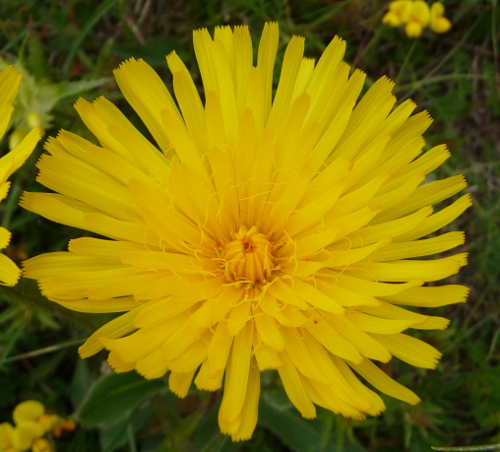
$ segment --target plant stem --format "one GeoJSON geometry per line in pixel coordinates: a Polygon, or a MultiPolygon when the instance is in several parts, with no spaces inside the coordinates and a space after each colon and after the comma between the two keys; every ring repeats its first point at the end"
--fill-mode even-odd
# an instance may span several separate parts
{"type": "Polygon", "coordinates": [[[11,302],[20,303],[43,310],[51,314],[68,320],[80,326],[85,330],[94,330],[100,327],[102,324],[100,317],[94,314],[90,314],[72,311],[56,303],[49,300],[44,296],[40,292],[35,281],[22,278],[16,286],[11,287],[0,285],[0,298],[3,298],[11,302]]]}

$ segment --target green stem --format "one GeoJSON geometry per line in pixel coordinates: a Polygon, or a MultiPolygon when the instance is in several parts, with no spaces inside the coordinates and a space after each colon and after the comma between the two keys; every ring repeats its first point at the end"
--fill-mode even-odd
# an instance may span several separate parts
{"type": "Polygon", "coordinates": [[[42,355],[48,353],[52,353],[62,349],[82,344],[86,339],[77,339],[69,341],[59,344],[55,345],[46,347],[41,349],[26,353],[24,353],[8,358],[2,360],[2,364],[16,361],[42,355]]]}
{"type": "Polygon", "coordinates": [[[135,437],[134,433],[133,424],[130,416],[129,415],[129,420],[127,428],[128,443],[129,443],[130,452],[137,452],[137,449],[135,441],[135,437]]]}
{"type": "Polygon", "coordinates": [[[41,294],[35,281],[22,278],[16,286],[11,287],[0,285],[0,297],[11,302],[20,303],[43,310],[57,316],[68,320],[78,325],[84,329],[92,331],[100,327],[102,323],[99,316],[69,310],[58,304],[49,300],[41,294]]]}
{"type": "Polygon", "coordinates": [[[399,71],[394,81],[397,87],[399,81],[403,74],[416,46],[417,40],[413,40],[413,42],[408,52],[406,53],[405,58],[399,71]]]}
{"type": "MultiPolygon", "coordinates": [[[[481,14],[467,31],[462,37],[458,43],[442,58],[440,60],[428,73],[422,80],[424,80],[432,77],[453,55],[466,41],[471,33],[480,22],[484,14],[481,14]]],[[[401,102],[411,97],[417,90],[417,88],[414,88],[406,94],[400,101],[401,102]]]]}
{"type": "Polygon", "coordinates": [[[71,48],[67,59],[65,64],[63,68],[63,72],[66,79],[69,78],[71,66],[78,51],[79,51],[80,47],[87,35],[107,11],[113,7],[118,0],[106,0],[94,13],[87,21],[83,26],[81,31],[77,38],[74,42],[71,48]]]}
{"type": "Polygon", "coordinates": [[[447,81],[457,79],[484,79],[488,77],[484,74],[448,74],[446,75],[426,78],[421,80],[418,80],[414,82],[409,84],[396,86],[393,91],[395,92],[404,91],[408,89],[412,89],[412,91],[418,90],[420,88],[425,85],[447,81]]]}
{"type": "Polygon", "coordinates": [[[21,184],[17,181],[13,183],[13,184],[10,190],[5,206],[5,210],[2,219],[1,226],[7,229],[9,229],[10,222],[13,212],[17,205],[22,189],[21,184]]]}
{"type": "Polygon", "coordinates": [[[497,444],[493,445],[468,446],[450,447],[436,447],[432,446],[430,447],[434,450],[441,451],[450,451],[454,452],[467,451],[473,451],[477,452],[484,451],[489,451],[500,450],[500,443],[497,444]]]}

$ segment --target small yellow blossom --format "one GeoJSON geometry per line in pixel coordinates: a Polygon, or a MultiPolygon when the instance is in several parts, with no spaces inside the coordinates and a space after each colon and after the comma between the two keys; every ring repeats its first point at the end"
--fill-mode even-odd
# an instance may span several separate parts
{"type": "Polygon", "coordinates": [[[10,423],[5,422],[0,424],[0,452],[16,452],[16,449],[14,445],[14,428],[10,423]]]}
{"type": "Polygon", "coordinates": [[[425,28],[429,27],[432,32],[439,33],[443,33],[447,31],[451,28],[451,22],[443,16],[444,12],[444,5],[440,2],[433,3],[431,7],[423,0],[397,0],[389,3],[389,10],[383,17],[382,22],[393,27],[398,27],[405,24],[405,31],[408,37],[413,38],[419,37],[425,28]]]}
{"type": "Polygon", "coordinates": [[[389,3],[389,11],[383,16],[382,22],[387,24],[393,27],[398,27],[408,21],[410,15],[412,0],[397,0],[389,3]]]}
{"type": "Polygon", "coordinates": [[[51,430],[58,419],[57,415],[46,413],[44,405],[37,401],[30,400],[22,402],[16,406],[13,412],[13,417],[16,424],[20,424],[27,421],[30,421],[39,423],[43,429],[44,433],[51,430]]]}
{"type": "Polygon", "coordinates": [[[444,5],[440,2],[436,2],[432,4],[430,11],[430,19],[429,28],[435,33],[441,34],[447,32],[451,27],[451,23],[444,15],[445,10],[444,5]]]}
{"type": "Polygon", "coordinates": [[[29,450],[35,440],[42,437],[45,433],[41,425],[36,422],[29,421],[25,421],[15,427],[8,423],[4,423],[0,424],[0,452],[23,452],[29,450]]]}
{"type": "Polygon", "coordinates": [[[430,14],[428,5],[425,1],[421,0],[416,0],[412,3],[409,18],[406,24],[405,29],[407,36],[411,38],[420,36],[424,28],[428,25],[429,21],[430,14]]]}
{"type": "Polygon", "coordinates": [[[37,401],[33,400],[30,400],[19,403],[13,410],[13,418],[15,423],[15,427],[8,423],[4,423],[0,424],[0,452],[24,452],[31,448],[32,452],[51,452],[52,448],[51,443],[43,436],[50,431],[56,436],[60,436],[63,430],[70,431],[76,429],[76,423],[72,420],[67,420],[53,414],[47,413],[44,405],[37,401]]]}

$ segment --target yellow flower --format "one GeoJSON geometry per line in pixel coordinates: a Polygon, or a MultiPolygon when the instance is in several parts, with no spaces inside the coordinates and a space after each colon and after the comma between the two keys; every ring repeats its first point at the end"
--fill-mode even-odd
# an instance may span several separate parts
{"type": "Polygon", "coordinates": [[[436,1],[429,10],[429,5],[423,0],[397,0],[389,3],[389,10],[383,17],[382,22],[390,26],[395,27],[406,24],[405,29],[407,36],[411,38],[418,37],[422,34],[423,29],[428,26],[434,33],[444,33],[451,28],[451,24],[449,20],[444,17],[444,7],[442,3],[436,1]]]}
{"type": "Polygon", "coordinates": [[[29,400],[20,403],[14,408],[13,415],[14,420],[17,425],[29,421],[38,423],[43,429],[44,433],[51,430],[58,419],[58,416],[52,414],[46,413],[44,405],[37,401],[33,400],[29,400]]]}
{"type": "Polygon", "coordinates": [[[30,449],[34,441],[43,436],[44,432],[40,424],[30,421],[26,421],[14,427],[8,423],[4,423],[0,424],[0,452],[23,452],[30,449]]]}
{"type": "Polygon", "coordinates": [[[430,19],[429,28],[435,33],[441,34],[447,32],[451,27],[451,23],[448,19],[444,17],[444,13],[445,9],[443,4],[440,2],[436,2],[431,5],[430,12],[430,19]]]}
{"type": "Polygon", "coordinates": [[[17,452],[14,446],[14,439],[13,437],[14,429],[12,425],[5,422],[0,424],[0,452],[17,452]]]}
{"type": "Polygon", "coordinates": [[[303,56],[305,38],[294,36],[286,49],[279,83],[273,99],[273,73],[279,38],[278,24],[266,24],[261,38],[256,66],[248,27],[217,27],[213,39],[205,28],[194,32],[194,46],[204,85],[204,103],[187,69],[175,52],[168,56],[176,102],[153,69],[141,60],[129,59],[114,72],[121,91],[149,129],[158,147],[150,143],[111,102],[101,97],[92,104],[80,98],[75,107],[101,147],[64,130],[45,144],[48,153],[39,160],[39,182],[58,193],[25,193],[21,205],[56,222],[87,230],[106,238],[81,237],[70,241],[69,250],[36,256],[24,263],[26,277],[37,279],[44,295],[65,307],[84,312],[126,312],[97,330],[79,350],[84,358],[107,348],[109,364],[119,373],[135,369],[149,380],[169,373],[169,389],[183,398],[193,382],[200,389],[212,391],[225,387],[219,414],[220,429],[237,441],[250,438],[257,422],[261,371],[276,368],[289,399],[306,419],[316,417],[315,404],[356,420],[385,410],[383,400],[357,378],[357,373],[381,392],[415,405],[420,398],[385,374],[373,361],[388,362],[393,356],[418,367],[433,369],[442,355],[433,347],[402,332],[407,329],[444,329],[450,321],[406,310],[404,306],[434,307],[465,301],[469,290],[461,285],[424,286],[457,273],[466,262],[466,254],[428,259],[465,242],[463,232],[451,232],[424,239],[454,220],[472,203],[468,194],[435,213],[432,205],[447,199],[467,186],[462,175],[423,184],[426,176],[450,156],[444,144],[422,154],[425,143],[421,135],[432,122],[426,111],[411,116],[416,104],[409,100],[394,108],[393,81],[380,78],[357,103],[366,75],[342,62],[346,43],[335,37],[317,63],[303,56]]]}
{"type": "MultiPolygon", "coordinates": [[[[0,202],[7,196],[10,184],[7,180],[25,161],[31,153],[39,140],[41,136],[40,128],[36,127],[17,143],[14,149],[6,155],[0,158],[0,202]]],[[[12,104],[19,89],[21,74],[11,66],[0,72],[0,138],[3,136],[8,126],[12,113],[14,109],[12,104]]],[[[16,265],[4,254],[0,254],[0,284],[14,286],[17,282],[20,275],[20,271],[16,265]]],[[[0,249],[4,248],[9,244],[11,235],[7,229],[0,227],[0,249]]]]}
{"type": "Polygon", "coordinates": [[[52,447],[49,441],[45,438],[36,439],[32,446],[32,452],[52,452],[52,447]]]}
{"type": "Polygon", "coordinates": [[[405,27],[405,31],[408,37],[412,38],[417,37],[421,35],[424,28],[429,24],[430,16],[430,12],[428,4],[422,0],[416,0],[412,2],[412,3],[408,20],[405,27]]]}
{"type": "Polygon", "coordinates": [[[408,21],[410,15],[412,0],[398,0],[392,1],[389,5],[389,10],[382,19],[382,22],[390,26],[394,27],[398,27],[408,21]]]}

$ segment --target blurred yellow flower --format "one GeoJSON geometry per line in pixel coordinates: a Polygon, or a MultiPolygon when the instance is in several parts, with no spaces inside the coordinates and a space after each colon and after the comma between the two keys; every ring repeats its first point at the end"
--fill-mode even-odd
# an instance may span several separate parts
{"type": "Polygon", "coordinates": [[[51,430],[56,437],[60,436],[63,430],[74,430],[77,424],[72,420],[65,420],[56,415],[47,413],[44,405],[37,401],[33,400],[30,400],[19,403],[13,410],[13,418],[15,423],[15,427],[8,423],[4,423],[0,424],[0,452],[21,452],[29,450],[31,447],[32,452],[51,452],[52,448],[51,443],[43,436],[51,430]]]}
{"type": "Polygon", "coordinates": [[[385,23],[393,27],[398,27],[403,24],[407,22],[409,18],[412,5],[412,0],[397,0],[389,3],[389,10],[384,16],[382,20],[384,24],[385,23]]]}
{"type": "Polygon", "coordinates": [[[408,20],[405,27],[405,31],[408,37],[412,38],[420,36],[424,28],[428,25],[429,21],[430,13],[428,4],[422,0],[416,0],[412,2],[412,3],[408,20]]]}
{"type": "Polygon", "coordinates": [[[32,400],[22,402],[16,406],[13,412],[13,418],[16,424],[20,424],[27,421],[36,422],[42,426],[44,433],[51,430],[58,419],[57,415],[46,413],[44,405],[37,401],[32,400]]]}
{"type": "Polygon", "coordinates": [[[443,4],[439,2],[436,2],[432,4],[430,11],[430,21],[429,26],[432,31],[439,34],[447,32],[451,27],[451,23],[445,16],[444,18],[444,13],[445,9],[443,4]]]}
{"type": "MultiPolygon", "coordinates": [[[[41,132],[39,128],[35,127],[23,137],[19,139],[12,151],[0,158],[0,202],[7,196],[10,184],[7,180],[25,161],[31,153],[41,137],[41,132]]],[[[0,73],[0,138],[3,136],[9,124],[14,108],[12,104],[18,92],[21,78],[21,73],[11,66],[9,66],[0,73]]],[[[20,271],[16,265],[4,254],[0,254],[0,284],[14,286],[17,282],[20,275],[20,271]]],[[[4,248],[9,244],[11,235],[7,229],[0,227],[0,249],[4,248]]]]}
{"type": "Polygon", "coordinates": [[[461,231],[424,238],[446,226],[472,204],[468,194],[435,213],[432,206],[459,192],[467,185],[462,175],[423,184],[428,174],[450,156],[444,144],[421,155],[425,144],[421,135],[432,122],[426,111],[410,116],[417,105],[408,100],[395,107],[394,83],[384,77],[374,83],[357,103],[366,75],[342,62],[346,43],[335,37],[317,63],[304,56],[304,37],[293,36],[285,51],[279,84],[273,90],[273,71],[279,43],[278,24],[266,24],[260,41],[256,64],[248,27],[216,27],[213,39],[205,28],[194,32],[194,46],[204,85],[204,104],[185,65],[174,52],[166,58],[173,77],[175,101],[155,71],[142,60],[129,59],[114,72],[121,91],[149,129],[158,147],[149,142],[111,102],[101,97],[92,104],[81,98],[75,105],[84,122],[100,141],[100,147],[65,130],[45,144],[48,153],[40,158],[38,181],[57,193],[24,193],[22,206],[54,221],[87,230],[106,238],[81,237],[70,241],[69,251],[44,254],[24,262],[25,277],[37,279],[44,295],[65,307],[84,312],[125,312],[96,331],[79,350],[84,358],[107,348],[109,364],[119,373],[134,369],[150,380],[169,373],[169,389],[184,398],[193,381],[199,389],[215,391],[225,387],[218,417],[221,431],[238,441],[250,438],[257,422],[261,370],[276,369],[290,400],[305,418],[315,418],[317,405],[358,420],[386,409],[381,397],[359,380],[357,374],[378,390],[414,405],[420,398],[384,373],[373,361],[388,362],[394,356],[414,366],[434,369],[441,355],[437,349],[403,332],[408,329],[444,329],[450,321],[404,309],[408,305],[428,308],[466,301],[468,289],[460,285],[424,286],[457,273],[466,262],[465,253],[430,260],[428,256],[449,250],[465,242],[461,231]]]}
{"type": "Polygon", "coordinates": [[[444,5],[440,2],[433,3],[431,7],[423,0],[397,0],[389,3],[389,10],[383,17],[382,22],[390,26],[395,27],[405,24],[405,31],[408,37],[413,38],[419,37],[425,28],[429,27],[432,32],[439,33],[443,33],[447,31],[451,28],[451,23],[448,19],[444,17],[444,5]]]}
{"type": "Polygon", "coordinates": [[[45,432],[43,430],[40,424],[30,421],[20,423],[14,427],[8,423],[4,423],[0,424],[0,452],[23,452],[29,450],[35,440],[43,436],[45,432]]]}
{"type": "Polygon", "coordinates": [[[52,452],[52,447],[49,441],[45,438],[42,438],[35,440],[32,446],[32,452],[52,452]]]}

